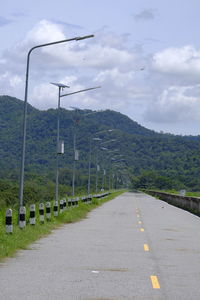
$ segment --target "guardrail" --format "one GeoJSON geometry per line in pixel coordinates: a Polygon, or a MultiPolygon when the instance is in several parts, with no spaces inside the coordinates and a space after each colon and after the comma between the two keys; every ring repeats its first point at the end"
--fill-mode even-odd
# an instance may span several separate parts
{"type": "Polygon", "coordinates": [[[147,193],[158,198],[178,207],[183,208],[198,214],[200,213],[200,198],[198,197],[184,196],[157,191],[149,190],[145,192],[147,193]]]}
{"type": "MultiPolygon", "coordinates": [[[[78,207],[80,203],[89,204],[91,204],[93,198],[98,200],[102,199],[110,194],[110,192],[104,192],[104,193],[92,195],[88,195],[80,197],[72,198],[64,198],[59,201],[54,201],[52,206],[51,202],[41,203],[38,204],[39,218],[40,219],[36,218],[36,206],[35,204],[31,204],[29,208],[29,218],[28,223],[31,225],[35,225],[38,220],[43,225],[46,217],[46,221],[51,221],[52,217],[52,216],[56,217],[60,214],[62,214],[66,209],[71,208],[78,207]]],[[[11,234],[13,233],[12,210],[13,209],[7,209],[6,212],[5,221],[5,225],[6,233],[11,234]]],[[[20,207],[19,220],[19,227],[22,229],[26,227],[26,207],[20,207]]]]}

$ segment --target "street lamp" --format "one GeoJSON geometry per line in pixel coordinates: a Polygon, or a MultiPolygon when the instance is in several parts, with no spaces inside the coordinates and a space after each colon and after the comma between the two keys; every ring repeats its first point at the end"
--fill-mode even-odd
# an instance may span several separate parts
{"type": "MultiPolygon", "coordinates": [[[[91,177],[91,160],[92,144],[92,140],[95,141],[102,141],[102,139],[98,137],[93,137],[93,139],[91,135],[89,142],[89,155],[88,172],[88,194],[90,194],[91,177]]],[[[96,157],[96,185],[95,183],[96,188],[95,189],[97,193],[98,185],[98,173],[100,168],[98,164],[98,150],[97,148],[96,157]]],[[[105,129],[107,130],[102,130],[95,133],[94,132],[94,136],[98,134],[104,133],[107,132],[111,132],[115,130],[113,129],[105,129]]],[[[85,115],[89,115],[97,113],[99,112],[97,112],[93,112],[85,115]]]]}
{"type": "Polygon", "coordinates": [[[56,44],[65,43],[63,42],[77,41],[85,39],[94,37],[94,35],[87,35],[89,36],[76,37],[69,39],[62,40],[48,43],[43,44],[32,47],[29,51],[27,55],[26,72],[25,91],[24,104],[23,123],[23,130],[22,149],[21,165],[20,174],[20,181],[19,200],[19,207],[23,207],[23,202],[24,182],[24,173],[25,157],[26,137],[26,131],[27,107],[28,89],[29,69],[30,60],[30,56],[33,50],[42,47],[44,47],[56,44]]]}
{"type": "MultiPolygon", "coordinates": [[[[76,127],[74,130],[73,147],[73,153],[74,151],[73,160],[73,166],[72,183],[72,196],[76,195],[75,194],[75,176],[76,166],[76,162],[78,159],[78,152],[76,148],[76,127]]],[[[66,96],[82,92],[93,90],[99,88],[101,88],[101,86],[96,86],[98,87],[93,87],[85,89],[70,93],[62,95],[63,96],[61,97],[66,96]]],[[[73,109],[77,111],[82,109],[80,109],[75,107],[72,107],[73,109]]],[[[85,114],[88,115],[90,114],[85,114]]]]}
{"type": "MultiPolygon", "coordinates": [[[[100,171],[100,167],[98,163],[98,147],[97,145],[96,158],[96,178],[95,191],[97,194],[98,186],[98,172],[100,171]]],[[[94,141],[99,141],[99,142],[103,139],[96,137],[98,138],[93,138],[94,141]]]]}
{"type": "Polygon", "coordinates": [[[61,144],[62,146],[62,142],[60,140],[60,106],[61,90],[65,89],[63,88],[68,88],[70,87],[61,83],[50,83],[58,87],[58,99],[57,116],[57,134],[56,157],[56,178],[55,195],[55,200],[57,203],[58,199],[58,189],[59,171],[59,154],[64,154],[64,143],[62,148],[61,144]]]}
{"type": "MultiPolygon", "coordinates": [[[[59,179],[58,181],[59,175],[59,154],[63,154],[60,148],[60,146],[62,143],[60,140],[60,98],[83,92],[100,88],[100,86],[89,88],[84,89],[73,92],[71,92],[66,94],[62,94],[61,96],[61,89],[63,90],[65,87],[69,88],[69,86],[67,86],[61,83],[51,83],[59,88],[58,99],[58,103],[57,122],[57,147],[56,166],[56,180],[55,197],[55,201],[58,201],[58,189],[59,179]]],[[[74,195],[74,190],[75,172],[75,167],[76,153],[75,134],[74,136],[74,159],[73,178],[73,197],[74,195]]]]}
{"type": "MultiPolygon", "coordinates": [[[[98,164],[98,151],[97,154],[97,163],[96,178],[96,193],[98,189],[98,173],[100,170],[100,166],[98,164]]],[[[100,146],[110,142],[113,142],[117,140],[115,139],[111,139],[104,142],[101,142],[100,146]]],[[[102,188],[103,190],[104,182],[104,178],[106,174],[106,172],[104,168],[103,171],[102,184],[102,188]]],[[[99,148],[102,150],[107,150],[108,152],[108,148],[103,147],[99,148]]],[[[111,130],[107,130],[107,132],[111,132],[114,130],[109,129],[111,130]]]]}

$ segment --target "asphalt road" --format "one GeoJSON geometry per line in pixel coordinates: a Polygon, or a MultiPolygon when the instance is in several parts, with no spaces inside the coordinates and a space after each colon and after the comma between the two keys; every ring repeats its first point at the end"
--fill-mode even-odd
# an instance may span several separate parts
{"type": "Polygon", "coordinates": [[[20,251],[15,258],[10,258],[0,265],[0,300],[37,300],[46,299],[51,300],[81,299],[86,300],[137,299],[156,300],[160,299],[177,300],[200,300],[200,218],[180,209],[174,207],[147,195],[134,193],[124,193],[124,194],[96,209],[89,214],[87,218],[78,223],[66,225],[31,246],[31,250],[20,251]]]}

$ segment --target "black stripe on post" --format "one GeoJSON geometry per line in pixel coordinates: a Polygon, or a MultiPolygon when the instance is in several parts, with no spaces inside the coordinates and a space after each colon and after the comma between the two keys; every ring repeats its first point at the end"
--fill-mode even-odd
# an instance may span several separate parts
{"type": "Polygon", "coordinates": [[[50,202],[46,202],[46,217],[47,221],[50,221],[51,217],[51,203],[50,202]]]}
{"type": "Polygon", "coordinates": [[[66,199],[64,199],[63,204],[63,209],[66,210],[66,199]]]}
{"type": "Polygon", "coordinates": [[[30,211],[30,218],[34,218],[35,216],[35,211],[30,211]]]}
{"type": "Polygon", "coordinates": [[[44,205],[45,204],[41,203],[39,205],[39,215],[40,223],[44,223],[44,205]]]}
{"type": "Polygon", "coordinates": [[[50,213],[51,212],[51,208],[49,207],[46,208],[46,213],[50,213]]]}
{"type": "Polygon", "coordinates": [[[26,208],[23,206],[21,206],[19,212],[19,226],[22,230],[26,225],[26,208]]]}
{"type": "Polygon", "coordinates": [[[60,213],[64,212],[63,211],[63,200],[60,200],[60,213]]]}
{"type": "Polygon", "coordinates": [[[13,232],[12,217],[12,209],[7,209],[6,212],[6,221],[5,219],[6,227],[6,233],[12,234],[13,232]]]}
{"type": "Polygon", "coordinates": [[[57,217],[58,215],[58,202],[56,201],[54,201],[54,207],[53,208],[54,212],[54,216],[57,217]]]}
{"type": "Polygon", "coordinates": [[[22,214],[21,212],[19,220],[21,221],[25,221],[25,214],[22,214]]]}
{"type": "Polygon", "coordinates": [[[35,225],[36,222],[35,217],[35,204],[31,204],[30,207],[30,214],[29,221],[30,225],[35,225]]]}

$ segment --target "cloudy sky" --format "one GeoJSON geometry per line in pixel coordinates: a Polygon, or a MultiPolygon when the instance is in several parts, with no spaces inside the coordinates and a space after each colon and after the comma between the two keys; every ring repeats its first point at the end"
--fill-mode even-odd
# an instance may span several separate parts
{"type": "Polygon", "coordinates": [[[62,106],[66,108],[73,106],[95,110],[104,109],[112,109],[127,115],[145,127],[159,131],[181,134],[200,134],[200,20],[199,16],[200,6],[199,0],[92,0],[33,0],[7,0],[1,2],[0,19],[0,94],[13,96],[23,100],[24,95],[26,60],[28,50],[33,46],[58,40],[80,36],[94,34],[94,38],[80,41],[45,47],[33,51],[31,55],[28,102],[40,109],[46,109],[57,106],[57,88],[49,82],[61,82],[71,87],[65,92],[71,92],[81,89],[101,85],[101,89],[62,98],[62,106]]]}

